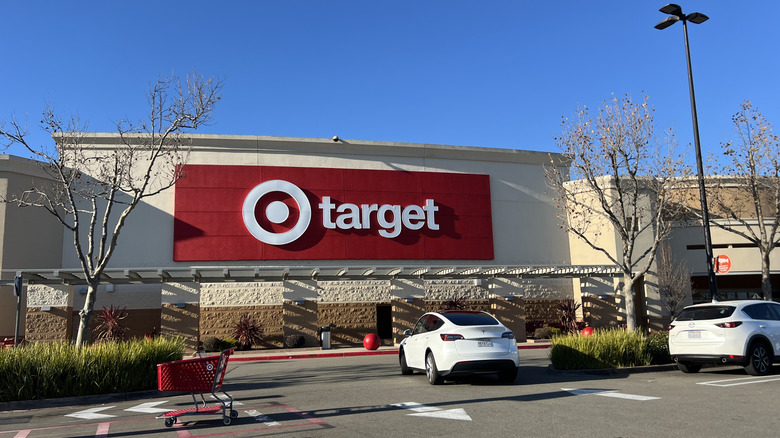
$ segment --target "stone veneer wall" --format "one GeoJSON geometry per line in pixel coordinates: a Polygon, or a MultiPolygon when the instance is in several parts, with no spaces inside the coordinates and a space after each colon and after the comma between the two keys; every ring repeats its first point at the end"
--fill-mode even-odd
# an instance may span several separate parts
{"type": "Polygon", "coordinates": [[[582,299],[584,319],[587,325],[596,328],[608,327],[613,328],[618,326],[620,313],[618,309],[615,296],[609,296],[601,297],[593,295],[583,295],[582,299]]]}
{"type": "MultiPolygon", "coordinates": [[[[378,332],[377,306],[391,306],[393,340],[396,344],[402,340],[404,330],[411,327],[425,311],[441,310],[446,300],[465,299],[471,309],[492,312],[514,332],[519,342],[526,339],[525,320],[542,320],[548,323],[557,323],[557,307],[560,300],[542,299],[526,300],[519,296],[518,284],[501,279],[465,280],[410,278],[401,278],[391,280],[338,281],[288,280],[271,282],[162,284],[160,308],[153,309],[128,309],[132,316],[127,320],[131,337],[140,337],[156,328],[159,334],[184,336],[188,350],[194,350],[208,337],[234,338],[233,328],[242,315],[250,316],[263,327],[264,342],[259,347],[283,347],[288,336],[303,336],[305,346],[320,346],[320,327],[330,325],[332,344],[360,344],[365,334],[378,332]],[[499,290],[500,297],[492,293],[499,290]]],[[[53,317],[57,312],[45,315],[31,306],[28,333],[36,339],[71,338],[78,320],[75,310],[67,313],[64,323],[53,317]],[[54,328],[45,328],[42,321],[47,321],[54,328]]],[[[41,289],[32,299],[54,304],[68,301],[68,290],[41,289]]],[[[107,297],[120,295],[116,293],[102,295],[107,297]]]]}
{"type": "Polygon", "coordinates": [[[234,338],[233,329],[243,315],[247,315],[260,324],[263,330],[263,342],[260,346],[269,347],[279,347],[283,346],[284,326],[283,306],[273,305],[256,305],[254,306],[222,306],[200,307],[199,332],[201,342],[210,337],[225,338],[234,338]]]}
{"type": "Polygon", "coordinates": [[[198,349],[199,345],[199,330],[200,308],[198,304],[194,303],[186,303],[184,307],[180,307],[175,304],[163,303],[158,316],[158,333],[165,336],[179,336],[184,338],[186,351],[193,351],[198,349]]]}
{"type": "Polygon", "coordinates": [[[376,308],[378,303],[370,302],[355,302],[351,303],[320,303],[318,307],[318,320],[320,326],[331,326],[331,342],[337,344],[349,344],[362,343],[365,335],[377,332],[376,308]]]}
{"type": "Polygon", "coordinates": [[[303,300],[299,301],[285,301],[282,305],[283,312],[282,316],[283,320],[283,334],[285,340],[292,336],[302,336],[304,340],[304,346],[315,346],[319,345],[318,302],[310,300],[303,300]]]}
{"type": "Polygon", "coordinates": [[[565,300],[545,300],[525,299],[525,317],[528,322],[539,322],[545,325],[554,325],[560,323],[559,306],[565,300]]]}
{"type": "Polygon", "coordinates": [[[503,297],[493,297],[490,301],[490,310],[487,311],[492,314],[504,324],[509,329],[514,333],[517,342],[526,342],[527,338],[526,328],[525,305],[523,298],[519,297],[514,297],[510,300],[503,297]]]}
{"type": "MultiPolygon", "coordinates": [[[[485,311],[494,315],[509,329],[513,332],[518,342],[525,342],[527,338],[525,322],[524,300],[520,297],[514,297],[510,300],[503,297],[491,297],[490,299],[480,300],[466,300],[467,309],[485,311]]],[[[393,342],[398,345],[404,338],[403,332],[407,329],[412,329],[420,316],[426,312],[441,310],[445,301],[433,300],[411,299],[392,299],[393,329],[393,342]]]]}
{"type": "Polygon", "coordinates": [[[66,341],[70,340],[73,333],[72,325],[73,312],[70,307],[56,307],[52,306],[49,311],[43,311],[41,307],[28,307],[26,315],[24,339],[29,342],[43,342],[66,341]]]}

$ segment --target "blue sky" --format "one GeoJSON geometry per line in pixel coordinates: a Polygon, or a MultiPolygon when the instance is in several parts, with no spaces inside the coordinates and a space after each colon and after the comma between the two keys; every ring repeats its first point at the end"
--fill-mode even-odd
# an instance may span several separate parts
{"type": "MultiPolygon", "coordinates": [[[[92,1],[0,1],[2,61],[0,72],[0,120],[30,120],[30,139],[37,143],[50,141],[36,124],[47,101],[64,117],[76,113],[92,132],[113,132],[115,122],[124,118],[140,120],[148,110],[144,94],[158,76],[191,72],[224,78],[223,98],[215,111],[213,123],[198,132],[220,134],[285,136],[427,143],[558,151],[554,138],[561,133],[560,122],[583,104],[593,108],[613,94],[649,95],[659,128],[673,127],[682,147],[693,141],[682,24],[660,31],[652,27],[666,16],[658,11],[665,1],[517,1],[323,1],[92,1]]],[[[689,26],[701,139],[705,154],[719,151],[720,143],[731,135],[731,116],[747,98],[775,124],[780,124],[779,27],[773,22],[780,14],[780,2],[773,0],[744,2],[703,0],[678,2],[686,13],[701,12],[711,17],[705,24],[689,26]]]]}

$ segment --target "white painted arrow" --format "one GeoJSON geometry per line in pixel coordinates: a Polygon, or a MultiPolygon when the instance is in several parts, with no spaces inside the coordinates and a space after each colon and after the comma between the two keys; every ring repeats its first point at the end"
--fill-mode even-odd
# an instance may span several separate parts
{"type": "Polygon", "coordinates": [[[170,409],[157,408],[153,406],[155,406],[166,403],[168,401],[162,401],[158,402],[153,402],[143,403],[139,405],[126,409],[124,411],[147,413],[157,413],[166,412],[170,410],[170,409]]]}
{"type": "Polygon", "coordinates": [[[561,389],[575,395],[594,395],[640,401],[646,401],[660,399],[660,397],[645,396],[632,394],[626,394],[618,392],[614,390],[585,389],[575,389],[563,388],[561,389]]]}
{"type": "Polygon", "coordinates": [[[255,418],[256,421],[263,422],[267,426],[277,426],[281,424],[278,422],[273,420],[269,417],[256,410],[249,410],[244,412],[248,413],[247,414],[255,418]]]}
{"type": "Polygon", "coordinates": [[[106,418],[115,417],[115,415],[103,414],[97,412],[109,409],[114,408],[114,406],[104,407],[92,408],[65,415],[66,416],[75,418],[92,420],[106,418]]]}
{"type": "Polygon", "coordinates": [[[415,416],[437,418],[468,421],[472,421],[471,417],[461,408],[446,410],[441,410],[440,408],[423,405],[415,402],[407,402],[403,403],[393,404],[391,406],[413,411],[415,413],[407,414],[411,416],[415,416]]]}
{"type": "Polygon", "coordinates": [[[472,421],[471,417],[467,414],[464,409],[460,408],[455,409],[434,411],[428,412],[417,413],[407,414],[411,416],[427,417],[447,419],[455,420],[472,421]]]}

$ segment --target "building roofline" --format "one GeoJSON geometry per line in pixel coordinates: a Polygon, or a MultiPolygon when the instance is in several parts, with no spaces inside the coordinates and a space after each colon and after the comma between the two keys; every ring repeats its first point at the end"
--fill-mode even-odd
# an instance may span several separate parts
{"type": "MultiPolygon", "coordinates": [[[[302,153],[318,155],[337,156],[341,154],[375,156],[393,156],[397,157],[455,159],[518,163],[547,164],[554,162],[558,165],[568,166],[569,160],[564,154],[558,153],[516,149],[434,144],[426,143],[409,143],[345,139],[309,138],[243,135],[198,134],[182,134],[183,138],[189,140],[193,153],[215,152],[226,153],[256,152],[271,153],[302,153]]],[[[118,133],[83,133],[78,136],[81,142],[98,146],[116,144],[120,137],[118,133]]]]}

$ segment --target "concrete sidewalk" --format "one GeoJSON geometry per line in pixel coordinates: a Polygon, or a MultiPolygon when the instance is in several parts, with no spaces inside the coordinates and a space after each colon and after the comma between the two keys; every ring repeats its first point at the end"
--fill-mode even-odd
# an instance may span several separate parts
{"type": "MultiPolygon", "coordinates": [[[[369,350],[358,344],[355,345],[338,345],[328,349],[322,349],[318,347],[309,347],[289,349],[277,349],[255,350],[242,351],[236,350],[230,358],[230,361],[250,361],[283,360],[315,358],[331,358],[360,356],[383,355],[394,355],[398,354],[398,346],[381,346],[375,350],[369,350]]],[[[542,349],[550,347],[550,342],[546,340],[518,343],[517,345],[519,350],[528,349],[542,349]]],[[[201,358],[216,355],[219,353],[200,353],[201,358]]],[[[192,357],[198,357],[198,353],[194,353],[192,357]]]]}

